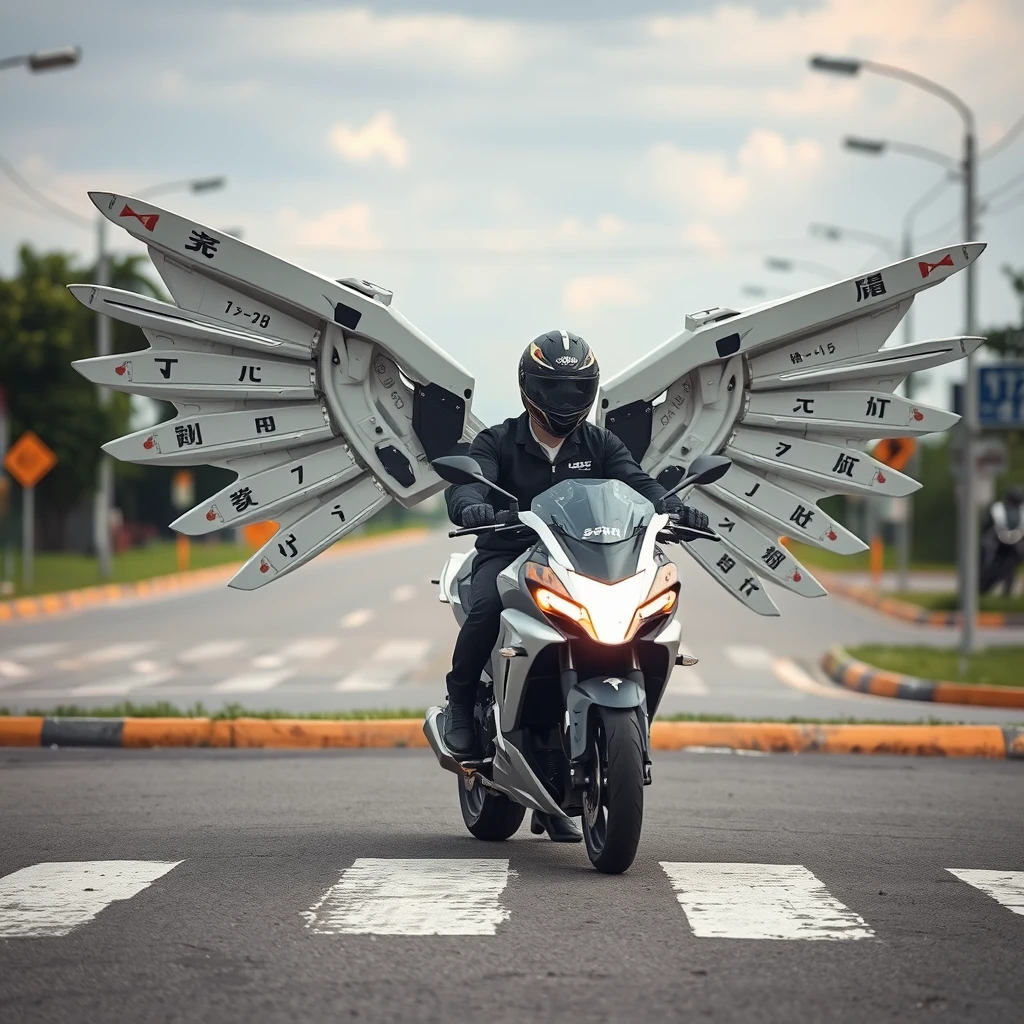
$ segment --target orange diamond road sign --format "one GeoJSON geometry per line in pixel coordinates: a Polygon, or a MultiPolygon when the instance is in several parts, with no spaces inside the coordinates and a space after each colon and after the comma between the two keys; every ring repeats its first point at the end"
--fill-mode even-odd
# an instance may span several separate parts
{"type": "Polygon", "coordinates": [[[58,461],[53,451],[32,431],[26,431],[9,449],[4,459],[4,466],[23,488],[32,488],[51,471],[58,461]]]}
{"type": "Polygon", "coordinates": [[[895,470],[899,471],[906,467],[916,450],[917,444],[914,438],[888,438],[879,441],[871,453],[874,458],[895,470]]]}

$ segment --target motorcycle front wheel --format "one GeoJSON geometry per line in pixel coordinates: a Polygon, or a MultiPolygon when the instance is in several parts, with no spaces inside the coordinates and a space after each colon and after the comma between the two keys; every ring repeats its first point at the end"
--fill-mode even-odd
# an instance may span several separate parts
{"type": "Polygon", "coordinates": [[[601,872],[615,874],[625,872],[634,860],[641,835],[643,812],[644,769],[639,719],[633,710],[594,707],[592,712],[594,724],[589,771],[590,781],[583,798],[583,833],[590,862],[601,872]]]}
{"type": "Polygon", "coordinates": [[[487,789],[477,777],[466,780],[459,778],[458,782],[460,806],[466,826],[473,836],[483,841],[500,841],[508,839],[519,829],[527,808],[512,801],[504,795],[487,789]]]}

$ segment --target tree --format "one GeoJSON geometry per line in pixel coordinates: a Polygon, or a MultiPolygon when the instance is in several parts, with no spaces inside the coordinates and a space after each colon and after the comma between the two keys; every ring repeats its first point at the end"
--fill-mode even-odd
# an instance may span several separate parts
{"type": "Polygon", "coordinates": [[[986,347],[992,350],[1011,357],[1024,358],[1024,268],[1016,270],[1007,264],[1002,268],[1021,304],[1021,323],[1018,327],[1008,326],[990,329],[987,333],[986,347]]]}
{"type": "MultiPolygon", "coordinates": [[[[75,263],[74,258],[63,252],[38,253],[26,244],[18,252],[18,269],[11,279],[0,279],[0,384],[6,391],[12,441],[26,429],[33,429],[55,452],[60,462],[38,487],[39,539],[41,547],[64,546],[69,518],[94,488],[101,444],[127,431],[130,417],[130,397],[115,393],[106,408],[99,405],[96,387],[83,379],[71,366],[71,361],[95,355],[95,316],[66,290],[66,284],[96,279],[92,268],[75,263]]],[[[143,257],[131,256],[111,260],[111,281],[115,286],[158,294],[158,290],[142,272],[143,257]]],[[[140,329],[116,322],[112,330],[114,351],[119,352],[146,346],[140,329]]]]}

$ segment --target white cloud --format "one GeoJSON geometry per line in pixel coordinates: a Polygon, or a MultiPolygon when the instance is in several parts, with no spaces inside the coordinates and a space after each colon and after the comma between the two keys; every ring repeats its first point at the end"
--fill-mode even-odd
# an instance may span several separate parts
{"type": "Polygon", "coordinates": [[[347,124],[336,125],[330,132],[331,145],[337,153],[345,159],[358,163],[368,162],[379,156],[393,167],[404,167],[408,159],[408,143],[396,130],[393,115],[385,111],[376,113],[362,128],[355,128],[347,124]]]}
{"type": "Polygon", "coordinates": [[[369,250],[378,249],[381,243],[371,229],[371,213],[368,204],[356,202],[344,207],[326,211],[318,217],[304,218],[291,208],[282,209],[277,216],[277,223],[288,232],[289,244],[302,248],[329,249],[354,249],[369,250]]]}
{"type": "Polygon", "coordinates": [[[690,224],[683,230],[681,238],[684,242],[695,246],[703,252],[709,255],[716,256],[723,254],[726,248],[726,243],[720,233],[707,223],[698,221],[690,224]]]}
{"type": "Polygon", "coordinates": [[[744,204],[750,191],[750,185],[747,177],[731,170],[726,156],[723,152],[685,150],[672,143],[660,143],[651,147],[647,154],[649,176],[655,190],[664,198],[683,207],[720,212],[734,212],[744,204]]]}
{"type": "Polygon", "coordinates": [[[752,131],[738,152],[738,163],[742,166],[755,170],[780,171],[797,171],[815,167],[821,163],[823,155],[821,145],[814,140],[802,139],[790,144],[779,133],[762,128],[757,128],[752,131]]]}
{"type": "Polygon", "coordinates": [[[646,297],[633,281],[626,277],[609,275],[575,277],[568,281],[563,291],[563,305],[566,311],[576,313],[589,313],[599,309],[633,307],[640,306],[646,301],[646,297]]]}

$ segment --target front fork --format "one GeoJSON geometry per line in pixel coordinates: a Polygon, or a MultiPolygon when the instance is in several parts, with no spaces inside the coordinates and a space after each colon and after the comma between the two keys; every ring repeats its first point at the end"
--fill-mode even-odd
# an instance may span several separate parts
{"type": "Polygon", "coordinates": [[[592,730],[590,710],[594,705],[623,709],[633,709],[638,716],[643,744],[644,785],[651,785],[650,728],[643,674],[640,668],[635,647],[630,647],[631,669],[622,676],[594,677],[580,681],[573,657],[572,644],[570,639],[560,650],[560,679],[564,705],[566,710],[564,737],[567,757],[569,762],[569,783],[574,788],[585,788],[590,782],[590,772],[595,769],[588,762],[591,746],[592,730]]]}

